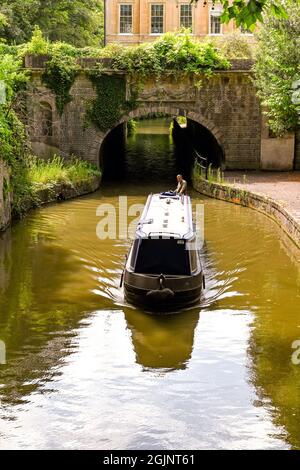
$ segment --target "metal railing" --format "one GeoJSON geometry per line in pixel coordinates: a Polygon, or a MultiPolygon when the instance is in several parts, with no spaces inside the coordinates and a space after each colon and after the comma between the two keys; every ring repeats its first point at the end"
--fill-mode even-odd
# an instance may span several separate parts
{"type": "Polygon", "coordinates": [[[194,156],[195,154],[195,159],[201,170],[201,176],[203,176],[202,171],[204,172],[205,178],[206,179],[208,179],[208,159],[197,152],[197,151],[193,146],[194,156]]]}

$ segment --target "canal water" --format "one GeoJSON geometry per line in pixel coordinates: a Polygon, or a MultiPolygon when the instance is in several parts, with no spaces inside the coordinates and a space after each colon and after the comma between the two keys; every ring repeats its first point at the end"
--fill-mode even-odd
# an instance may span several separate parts
{"type": "Polygon", "coordinates": [[[126,183],[104,183],[100,191],[86,197],[35,210],[0,237],[0,339],[6,347],[6,363],[0,365],[0,448],[73,449],[245,449],[249,448],[280,449],[300,448],[300,366],[294,341],[300,340],[300,296],[299,253],[291,242],[273,222],[263,215],[249,209],[202,197],[192,192],[194,203],[205,204],[205,244],[201,253],[206,275],[206,288],[200,307],[164,318],[152,317],[124,303],[119,283],[125,256],[130,244],[125,240],[99,240],[96,235],[98,205],[105,203],[118,207],[120,194],[128,195],[128,204],[144,203],[148,192],[167,189],[172,185],[178,166],[173,157],[173,143],[169,136],[167,123],[154,123],[155,136],[149,133],[150,122],[143,121],[136,135],[128,139],[126,183]]]}

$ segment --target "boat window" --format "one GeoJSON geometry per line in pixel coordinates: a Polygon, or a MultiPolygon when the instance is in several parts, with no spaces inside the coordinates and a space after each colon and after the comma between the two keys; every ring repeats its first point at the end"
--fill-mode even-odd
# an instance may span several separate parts
{"type": "Polygon", "coordinates": [[[189,256],[189,251],[185,249],[185,244],[182,240],[170,239],[143,239],[139,248],[135,268],[135,272],[139,273],[152,274],[186,275],[190,275],[189,256]]]}
{"type": "Polygon", "coordinates": [[[132,268],[134,268],[137,254],[138,247],[139,245],[140,239],[136,239],[133,244],[132,255],[131,254],[130,264],[132,268]]]}

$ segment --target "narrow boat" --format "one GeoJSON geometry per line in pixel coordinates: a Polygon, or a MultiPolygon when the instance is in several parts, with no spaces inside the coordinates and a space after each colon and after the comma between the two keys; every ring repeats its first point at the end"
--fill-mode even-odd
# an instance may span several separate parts
{"type": "Polygon", "coordinates": [[[170,311],[177,311],[184,307],[190,307],[199,302],[204,279],[199,250],[196,243],[196,232],[192,217],[192,209],[190,197],[186,195],[182,196],[175,194],[162,193],[149,195],[135,234],[135,238],[130,250],[125,266],[121,283],[124,281],[124,290],[125,300],[132,304],[142,306],[153,312],[162,313],[170,311]]]}

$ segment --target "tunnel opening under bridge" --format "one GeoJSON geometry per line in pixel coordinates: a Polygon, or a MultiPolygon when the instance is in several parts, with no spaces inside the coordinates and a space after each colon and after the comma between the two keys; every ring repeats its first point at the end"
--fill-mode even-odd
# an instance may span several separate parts
{"type": "Polygon", "coordinates": [[[208,165],[214,168],[222,168],[224,164],[224,152],[216,137],[207,127],[192,119],[168,114],[155,112],[146,114],[120,123],[106,134],[101,146],[99,158],[104,182],[113,181],[126,181],[130,183],[160,181],[166,185],[174,183],[177,174],[182,174],[186,180],[190,180],[192,170],[195,160],[200,156],[204,157],[208,165]]]}

